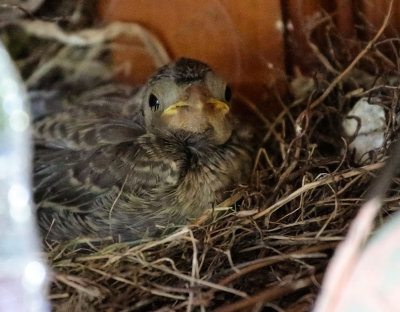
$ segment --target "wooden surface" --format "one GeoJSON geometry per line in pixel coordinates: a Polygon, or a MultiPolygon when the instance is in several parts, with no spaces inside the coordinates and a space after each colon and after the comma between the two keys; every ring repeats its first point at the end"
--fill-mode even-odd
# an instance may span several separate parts
{"type": "MultiPolygon", "coordinates": [[[[312,74],[321,65],[309,45],[307,31],[311,24],[323,16],[330,16],[338,29],[338,34],[352,42],[356,39],[368,40],[380,26],[387,11],[389,0],[336,0],[332,1],[320,0],[204,0],[200,1],[178,0],[99,0],[99,10],[101,18],[106,21],[119,21],[139,23],[159,38],[173,59],[183,56],[197,58],[208,63],[238,90],[257,103],[261,110],[268,114],[269,109],[273,107],[272,95],[279,93],[283,96],[286,91],[284,87],[285,74],[294,75],[296,67],[306,74],[312,74]],[[369,30],[360,30],[355,27],[362,20],[369,20],[369,30]]],[[[115,64],[120,67],[125,64],[122,78],[133,83],[142,83],[155,69],[153,62],[138,40],[125,41],[121,38],[119,47],[112,53],[115,64]]],[[[385,34],[397,36],[400,25],[400,1],[395,1],[394,10],[390,26],[385,34]]],[[[318,44],[319,39],[327,35],[321,30],[312,34],[312,41],[318,44]]]]}
{"type": "MultiPolygon", "coordinates": [[[[268,88],[273,88],[279,80],[283,79],[285,67],[283,40],[283,27],[279,0],[256,0],[248,1],[214,0],[191,1],[183,0],[101,0],[99,9],[103,19],[107,21],[115,21],[135,22],[144,26],[157,36],[166,47],[173,59],[183,56],[197,58],[208,63],[237,89],[244,91],[247,95],[254,99],[267,98],[268,88]]],[[[124,50],[115,50],[114,59],[119,65],[123,60],[132,62],[131,69],[126,71],[126,78],[135,83],[144,81],[154,69],[149,58],[142,49],[131,47],[124,50]]]]}

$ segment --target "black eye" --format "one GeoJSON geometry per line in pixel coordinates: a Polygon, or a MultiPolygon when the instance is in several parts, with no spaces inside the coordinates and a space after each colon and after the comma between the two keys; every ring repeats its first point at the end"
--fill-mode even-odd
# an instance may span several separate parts
{"type": "Polygon", "coordinates": [[[152,93],[151,92],[149,99],[149,105],[152,111],[157,111],[160,105],[160,103],[157,97],[152,93]]]}
{"type": "Polygon", "coordinates": [[[225,99],[228,103],[231,100],[232,96],[232,91],[229,85],[227,85],[225,91],[225,99]]]}

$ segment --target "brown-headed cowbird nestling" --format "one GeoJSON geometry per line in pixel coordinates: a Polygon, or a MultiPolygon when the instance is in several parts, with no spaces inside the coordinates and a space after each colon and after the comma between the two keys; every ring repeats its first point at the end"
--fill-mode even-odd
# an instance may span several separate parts
{"type": "Polygon", "coordinates": [[[248,143],[249,131],[238,126],[230,111],[231,90],[227,84],[211,70],[209,66],[197,60],[182,58],[174,63],[161,67],[141,89],[115,88],[108,86],[85,91],[63,110],[46,115],[34,123],[35,150],[34,169],[34,188],[39,224],[44,237],[48,239],[63,240],[81,237],[101,238],[110,236],[117,240],[136,240],[149,236],[158,236],[172,227],[186,224],[191,219],[201,216],[205,210],[227,197],[226,191],[247,178],[251,164],[251,150],[248,143]]]}

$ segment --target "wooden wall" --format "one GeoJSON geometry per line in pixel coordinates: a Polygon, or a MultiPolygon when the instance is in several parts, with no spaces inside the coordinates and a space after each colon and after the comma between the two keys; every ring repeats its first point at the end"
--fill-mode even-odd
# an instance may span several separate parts
{"type": "MultiPolygon", "coordinates": [[[[355,27],[360,18],[371,21],[371,34],[380,25],[386,13],[389,0],[279,0],[203,0],[199,1],[181,0],[100,0],[99,10],[102,18],[106,21],[116,21],[137,22],[153,32],[164,44],[172,58],[183,56],[198,58],[210,64],[235,87],[259,103],[263,103],[275,92],[285,92],[284,82],[286,73],[292,74],[295,65],[303,71],[311,70],[316,61],[306,39],[306,27],[315,16],[330,13],[342,36],[350,38],[360,34],[355,27]]],[[[124,78],[135,83],[143,82],[155,69],[154,65],[144,49],[137,48],[137,42],[125,43],[124,49],[115,49],[113,56],[116,64],[131,62],[132,66],[124,73],[124,78]]],[[[397,34],[397,30],[400,26],[400,1],[395,1],[395,15],[390,26],[392,34],[397,34]]],[[[366,38],[368,33],[361,34],[366,38]]]]}

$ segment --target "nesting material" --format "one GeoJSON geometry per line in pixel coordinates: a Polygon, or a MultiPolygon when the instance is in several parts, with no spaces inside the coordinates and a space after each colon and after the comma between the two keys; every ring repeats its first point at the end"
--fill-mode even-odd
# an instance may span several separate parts
{"type": "Polygon", "coordinates": [[[343,128],[345,133],[350,139],[349,149],[355,152],[355,162],[360,164],[365,162],[369,157],[368,153],[375,150],[382,148],[384,144],[384,133],[387,123],[383,107],[379,105],[370,103],[372,99],[370,100],[364,97],[359,100],[356,103],[347,115],[342,123],[343,128]]]}

